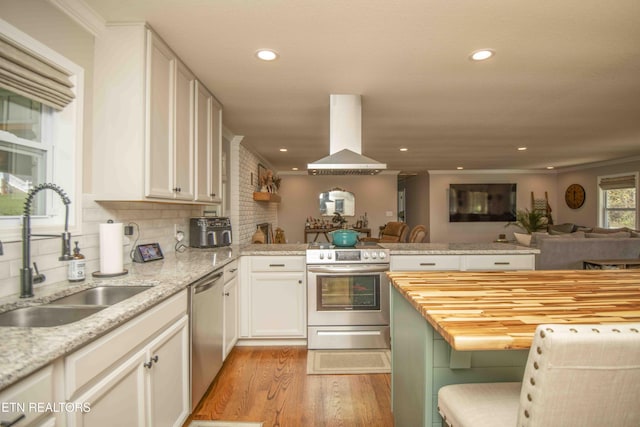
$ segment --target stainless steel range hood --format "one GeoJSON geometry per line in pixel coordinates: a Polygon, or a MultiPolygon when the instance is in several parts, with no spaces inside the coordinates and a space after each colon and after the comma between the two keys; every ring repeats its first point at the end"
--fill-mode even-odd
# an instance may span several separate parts
{"type": "Polygon", "coordinates": [[[361,126],[361,95],[345,94],[331,94],[330,99],[330,155],[315,162],[307,164],[308,175],[372,175],[386,169],[386,165],[361,154],[362,149],[361,126]]]}

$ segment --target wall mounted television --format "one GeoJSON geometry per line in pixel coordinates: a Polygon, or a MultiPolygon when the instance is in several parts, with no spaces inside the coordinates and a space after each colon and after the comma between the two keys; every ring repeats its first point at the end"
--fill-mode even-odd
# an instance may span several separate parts
{"type": "Polygon", "coordinates": [[[487,184],[450,184],[449,193],[449,222],[507,222],[516,220],[515,214],[516,210],[516,189],[517,185],[514,183],[491,183],[487,184]]]}

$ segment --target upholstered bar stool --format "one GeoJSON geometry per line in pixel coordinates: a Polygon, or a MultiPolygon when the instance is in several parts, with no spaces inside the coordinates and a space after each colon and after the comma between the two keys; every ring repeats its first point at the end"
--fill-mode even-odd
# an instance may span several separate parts
{"type": "Polygon", "coordinates": [[[446,425],[452,427],[555,427],[640,427],[640,323],[604,325],[564,325],[550,324],[538,326],[529,354],[522,383],[488,383],[448,385],[441,388],[438,394],[438,409],[446,425]]]}

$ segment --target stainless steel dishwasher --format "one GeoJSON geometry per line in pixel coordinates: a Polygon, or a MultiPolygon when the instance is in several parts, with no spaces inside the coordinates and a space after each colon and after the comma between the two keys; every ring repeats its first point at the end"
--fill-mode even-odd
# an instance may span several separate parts
{"type": "Polygon", "coordinates": [[[190,285],[190,330],[191,352],[191,393],[192,409],[195,408],[214,379],[223,364],[223,270],[217,270],[207,275],[190,285]]]}

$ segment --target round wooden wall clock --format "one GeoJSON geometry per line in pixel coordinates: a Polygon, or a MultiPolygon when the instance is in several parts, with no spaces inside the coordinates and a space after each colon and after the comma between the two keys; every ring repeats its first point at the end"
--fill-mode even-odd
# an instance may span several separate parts
{"type": "Polygon", "coordinates": [[[577,209],[581,207],[584,203],[585,199],[585,191],[583,187],[579,184],[572,184],[566,189],[565,196],[566,205],[572,209],[577,209]]]}

